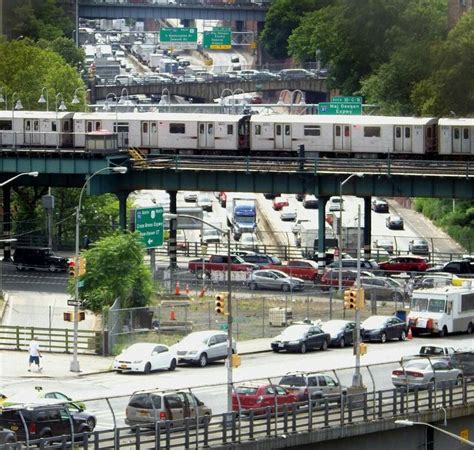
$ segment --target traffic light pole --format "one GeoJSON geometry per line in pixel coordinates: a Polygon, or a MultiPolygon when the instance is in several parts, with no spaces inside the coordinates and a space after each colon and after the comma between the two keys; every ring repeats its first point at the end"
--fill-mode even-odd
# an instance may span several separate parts
{"type": "Polygon", "coordinates": [[[232,309],[232,296],[231,273],[231,231],[229,227],[227,231],[227,257],[228,261],[227,268],[227,284],[228,292],[227,303],[228,301],[227,310],[228,313],[227,318],[227,362],[226,360],[227,368],[227,412],[232,412],[232,384],[233,380],[232,373],[233,366],[232,361],[233,350],[232,343],[232,326],[233,322],[232,309]]]}
{"type": "Polygon", "coordinates": [[[360,262],[361,254],[361,210],[359,204],[358,211],[357,243],[357,271],[356,284],[357,296],[355,314],[355,324],[356,322],[355,333],[354,345],[355,355],[355,371],[353,375],[352,384],[353,387],[362,387],[363,383],[362,376],[360,370],[360,303],[359,299],[361,284],[360,276],[361,266],[360,262]]]}

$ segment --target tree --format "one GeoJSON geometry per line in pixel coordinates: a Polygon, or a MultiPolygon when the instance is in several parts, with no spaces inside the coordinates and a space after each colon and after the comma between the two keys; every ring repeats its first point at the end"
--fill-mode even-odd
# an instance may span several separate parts
{"type": "MultiPolygon", "coordinates": [[[[153,284],[151,272],[144,262],[145,250],[138,233],[124,233],[118,232],[96,242],[90,250],[85,251],[83,255],[86,260],[86,272],[81,278],[84,282],[84,287],[80,289],[80,297],[84,302],[86,308],[96,313],[100,313],[106,308],[111,306],[118,297],[121,302],[121,307],[125,308],[145,306],[150,303],[153,292],[153,284]]],[[[74,282],[71,281],[69,287],[70,292],[74,292],[74,282]]]]}
{"type": "Polygon", "coordinates": [[[81,48],[77,48],[73,40],[65,37],[59,37],[51,41],[49,41],[44,39],[40,39],[37,44],[38,48],[48,49],[55,52],[63,57],[66,63],[75,68],[80,72],[84,69],[85,61],[85,51],[81,48]]]}

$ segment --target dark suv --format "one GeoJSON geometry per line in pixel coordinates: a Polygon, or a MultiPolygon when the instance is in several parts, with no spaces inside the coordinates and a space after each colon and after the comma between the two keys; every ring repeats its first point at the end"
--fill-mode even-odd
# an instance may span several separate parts
{"type": "Polygon", "coordinates": [[[0,417],[0,426],[15,432],[19,441],[26,441],[30,442],[42,438],[52,438],[72,434],[71,425],[72,420],[74,434],[79,434],[93,431],[96,422],[95,417],[88,412],[83,410],[74,405],[69,406],[60,403],[56,400],[48,399],[43,399],[34,404],[19,404],[5,407],[1,410],[0,417]]]}
{"type": "Polygon", "coordinates": [[[68,268],[68,259],[63,257],[57,256],[53,254],[51,249],[47,247],[18,247],[15,251],[13,261],[18,271],[24,270],[45,269],[52,272],[61,271],[66,271],[68,268]]]}

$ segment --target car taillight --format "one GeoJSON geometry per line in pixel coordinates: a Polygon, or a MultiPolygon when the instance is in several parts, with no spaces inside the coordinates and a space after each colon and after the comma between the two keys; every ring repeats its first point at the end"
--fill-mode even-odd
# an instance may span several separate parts
{"type": "Polygon", "coordinates": [[[408,371],[405,373],[409,376],[410,376],[417,378],[423,378],[424,375],[422,373],[410,371],[408,371]]]}
{"type": "Polygon", "coordinates": [[[35,434],[37,432],[37,428],[36,423],[32,422],[28,424],[28,430],[30,434],[35,434]]]}
{"type": "Polygon", "coordinates": [[[400,370],[394,370],[392,373],[392,375],[399,376],[404,375],[404,372],[400,370]]]}
{"type": "Polygon", "coordinates": [[[166,420],[167,418],[166,412],[164,411],[160,411],[159,418],[161,420],[166,420]]]}
{"type": "Polygon", "coordinates": [[[433,321],[432,319],[428,319],[426,327],[428,329],[432,329],[433,327],[433,321]]]}

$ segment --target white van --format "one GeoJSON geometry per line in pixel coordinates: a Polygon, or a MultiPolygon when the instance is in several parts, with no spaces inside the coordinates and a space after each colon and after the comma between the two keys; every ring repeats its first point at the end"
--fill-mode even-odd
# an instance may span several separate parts
{"type": "Polygon", "coordinates": [[[331,197],[328,202],[328,208],[330,212],[339,211],[342,209],[343,209],[343,204],[340,197],[331,197]]]}

